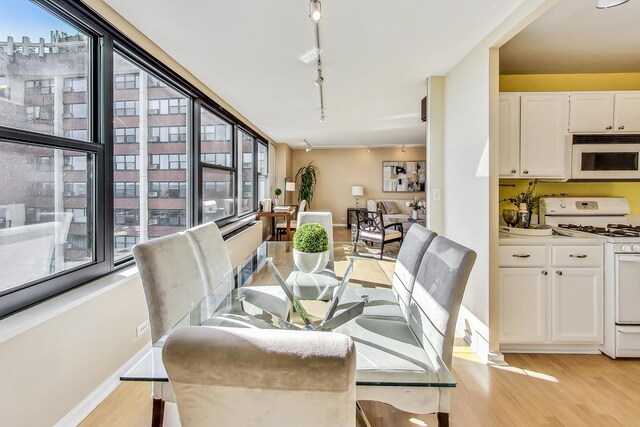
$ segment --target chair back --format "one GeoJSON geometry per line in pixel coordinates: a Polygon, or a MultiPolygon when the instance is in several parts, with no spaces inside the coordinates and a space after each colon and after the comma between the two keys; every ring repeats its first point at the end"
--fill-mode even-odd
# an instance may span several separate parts
{"type": "Polygon", "coordinates": [[[185,233],[175,233],[170,235],[134,245],[132,250],[139,272],[143,286],[149,315],[151,338],[153,343],[158,340],[187,313],[192,309],[194,304],[203,299],[207,293],[207,285],[203,279],[203,275],[192,244],[185,233]]]}
{"type": "Polygon", "coordinates": [[[297,223],[298,228],[302,225],[306,223],[313,222],[317,222],[327,231],[329,243],[330,251],[330,255],[333,259],[333,231],[332,212],[300,212],[297,223]]]}
{"type": "Polygon", "coordinates": [[[307,203],[306,199],[303,199],[300,203],[299,205],[297,215],[298,213],[298,219],[301,212],[305,212],[307,208],[307,203]]]}
{"type": "Polygon", "coordinates": [[[448,367],[451,367],[452,355],[456,321],[464,292],[470,272],[476,259],[476,253],[470,249],[443,237],[437,235],[428,247],[421,262],[411,297],[408,322],[415,335],[421,340],[428,340],[448,367]]]}
{"type": "Polygon", "coordinates": [[[400,304],[401,308],[406,317],[410,302],[411,296],[416,278],[421,262],[428,247],[438,234],[417,223],[410,227],[404,239],[399,251],[395,265],[392,283],[392,288],[400,304]]]}
{"type": "Polygon", "coordinates": [[[229,278],[232,271],[232,266],[229,254],[225,243],[221,233],[217,225],[213,222],[209,222],[192,228],[185,231],[185,233],[190,240],[194,247],[198,261],[204,274],[203,280],[206,282],[208,292],[212,291],[229,278]]]}
{"type": "Polygon", "coordinates": [[[359,232],[365,232],[375,234],[384,234],[384,223],[382,213],[379,211],[357,211],[357,226],[359,232]]]}
{"type": "Polygon", "coordinates": [[[186,327],[171,333],[163,348],[163,361],[175,394],[180,421],[182,427],[199,426],[259,426],[304,425],[308,427],[355,426],[356,401],[355,383],[356,353],[352,339],[342,334],[310,331],[302,333],[298,331],[213,327],[186,327]]]}

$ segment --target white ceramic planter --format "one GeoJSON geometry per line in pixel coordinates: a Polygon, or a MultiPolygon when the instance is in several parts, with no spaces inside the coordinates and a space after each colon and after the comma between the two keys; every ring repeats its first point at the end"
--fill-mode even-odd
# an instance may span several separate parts
{"type": "Polygon", "coordinates": [[[412,219],[414,220],[418,220],[419,214],[420,213],[416,210],[412,210],[412,219]]]}
{"type": "Polygon", "coordinates": [[[323,252],[315,253],[309,253],[299,252],[295,248],[293,252],[294,258],[294,262],[296,266],[301,272],[308,273],[316,273],[322,271],[326,266],[329,260],[329,250],[323,252]]]}

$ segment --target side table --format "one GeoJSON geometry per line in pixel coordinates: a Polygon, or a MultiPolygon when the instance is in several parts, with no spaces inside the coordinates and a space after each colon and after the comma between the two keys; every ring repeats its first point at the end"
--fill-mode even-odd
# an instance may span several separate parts
{"type": "Polygon", "coordinates": [[[352,228],[352,224],[356,224],[357,226],[357,220],[356,216],[358,211],[366,211],[366,209],[364,208],[347,208],[347,215],[346,219],[347,223],[347,229],[351,229],[352,228]],[[353,214],[353,218],[352,220],[352,216],[353,214]]]}

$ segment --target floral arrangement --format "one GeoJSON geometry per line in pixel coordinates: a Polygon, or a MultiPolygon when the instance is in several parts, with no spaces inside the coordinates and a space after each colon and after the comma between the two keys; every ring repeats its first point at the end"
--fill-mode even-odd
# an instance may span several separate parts
{"type": "Polygon", "coordinates": [[[425,210],[425,203],[417,198],[416,196],[413,201],[409,201],[405,202],[405,206],[411,208],[411,209],[416,211],[425,210]]]}
{"type": "Polygon", "coordinates": [[[541,199],[547,197],[551,197],[558,196],[555,194],[547,194],[535,193],[535,189],[538,183],[537,179],[529,182],[526,192],[522,192],[511,197],[506,198],[501,200],[501,202],[512,202],[518,209],[521,203],[526,203],[528,211],[533,213],[539,209],[541,199]]]}

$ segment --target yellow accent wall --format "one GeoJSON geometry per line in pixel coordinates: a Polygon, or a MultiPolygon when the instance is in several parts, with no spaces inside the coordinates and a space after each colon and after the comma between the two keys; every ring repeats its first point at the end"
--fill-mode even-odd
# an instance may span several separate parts
{"type": "MultiPolygon", "coordinates": [[[[640,90],[640,73],[604,73],[600,74],[551,74],[529,75],[500,75],[500,92],[530,92],[611,91],[640,90]]],[[[583,196],[626,197],[629,202],[632,215],[640,215],[640,182],[581,182],[553,183],[539,182],[537,188],[540,193],[549,194],[556,194],[565,193],[569,196],[583,196]]],[[[516,188],[500,186],[500,200],[526,190],[530,179],[501,179],[500,184],[515,184],[516,188]]],[[[510,204],[506,202],[501,204],[501,209],[506,207],[510,204]]]]}

